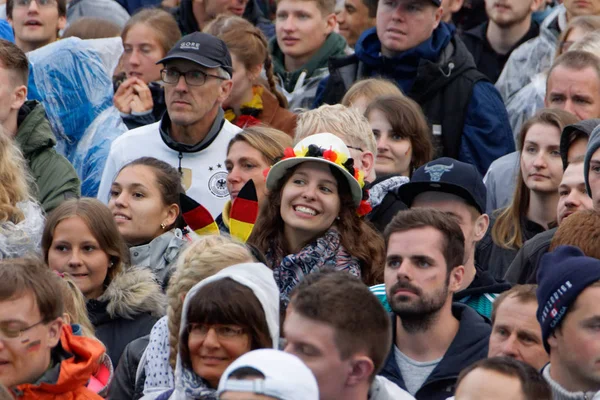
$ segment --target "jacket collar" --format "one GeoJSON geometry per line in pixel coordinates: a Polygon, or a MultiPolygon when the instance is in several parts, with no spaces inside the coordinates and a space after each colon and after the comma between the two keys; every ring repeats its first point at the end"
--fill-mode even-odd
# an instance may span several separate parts
{"type": "MultiPolygon", "coordinates": [[[[458,303],[452,303],[452,313],[459,321],[459,329],[441,361],[432,372],[419,391],[429,385],[446,380],[449,385],[453,385],[462,369],[476,361],[487,356],[489,336],[491,332],[491,328],[482,317],[469,307],[458,303]]],[[[407,388],[396,361],[394,351],[396,332],[396,314],[391,314],[393,337],[392,346],[381,374],[391,380],[405,390],[407,388]]]]}
{"type": "Polygon", "coordinates": [[[130,252],[131,264],[140,267],[148,267],[152,269],[166,266],[175,260],[179,254],[179,250],[184,243],[183,235],[181,229],[174,229],[164,233],[145,245],[135,246],[129,249],[130,252]]]}
{"type": "Polygon", "coordinates": [[[169,148],[182,153],[192,153],[201,151],[208,147],[214,141],[221,130],[225,122],[224,115],[224,111],[219,106],[217,113],[217,115],[204,139],[198,143],[193,145],[189,145],[177,142],[171,138],[170,134],[171,130],[171,121],[167,110],[164,114],[159,125],[159,132],[163,141],[169,148]]]}

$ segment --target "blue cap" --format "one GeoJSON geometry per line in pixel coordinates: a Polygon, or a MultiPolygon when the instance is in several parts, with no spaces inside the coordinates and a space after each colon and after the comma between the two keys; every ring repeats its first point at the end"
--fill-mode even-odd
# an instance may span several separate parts
{"type": "Polygon", "coordinates": [[[413,174],[410,182],[401,186],[397,191],[402,201],[410,208],[413,201],[416,196],[422,193],[431,191],[447,193],[455,195],[463,199],[469,204],[476,208],[481,214],[485,214],[486,204],[486,188],[482,178],[476,167],[472,165],[450,158],[444,157],[432,161],[418,168],[413,174]]]}

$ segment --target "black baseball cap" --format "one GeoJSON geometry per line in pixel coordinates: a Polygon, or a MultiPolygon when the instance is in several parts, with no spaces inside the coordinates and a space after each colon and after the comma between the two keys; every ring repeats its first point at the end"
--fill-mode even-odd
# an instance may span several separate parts
{"type": "Polygon", "coordinates": [[[562,160],[564,170],[568,165],[568,154],[569,148],[572,143],[572,133],[577,132],[581,132],[589,138],[592,132],[600,123],[600,119],[586,119],[578,122],[574,124],[568,125],[563,129],[560,139],[560,153],[562,160]]]}
{"type": "Polygon", "coordinates": [[[435,5],[439,7],[440,5],[441,7],[442,1],[443,0],[432,0],[432,1],[435,5]]]}
{"type": "Polygon", "coordinates": [[[485,214],[486,204],[486,188],[482,178],[476,167],[472,165],[451,158],[443,157],[430,162],[417,169],[413,174],[410,182],[403,185],[398,189],[398,193],[402,201],[409,207],[411,207],[414,199],[419,194],[430,191],[447,193],[455,195],[463,199],[469,204],[475,207],[481,214],[485,214]]]}
{"type": "Polygon", "coordinates": [[[200,32],[195,32],[181,38],[167,54],[164,58],[157,62],[157,64],[165,64],[168,60],[181,59],[188,60],[207,68],[222,68],[231,74],[233,71],[231,57],[228,48],[222,40],[214,36],[200,32]]]}

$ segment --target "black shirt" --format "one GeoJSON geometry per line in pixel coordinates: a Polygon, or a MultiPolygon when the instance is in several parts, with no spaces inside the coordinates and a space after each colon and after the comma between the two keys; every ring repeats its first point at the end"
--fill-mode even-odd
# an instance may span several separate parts
{"type": "Polygon", "coordinates": [[[463,33],[461,37],[466,46],[473,56],[476,64],[479,71],[486,75],[491,82],[495,83],[499,77],[512,51],[525,42],[539,35],[539,26],[533,20],[528,31],[510,50],[507,54],[498,54],[492,47],[487,38],[486,34],[488,26],[488,21],[470,30],[463,33]]]}

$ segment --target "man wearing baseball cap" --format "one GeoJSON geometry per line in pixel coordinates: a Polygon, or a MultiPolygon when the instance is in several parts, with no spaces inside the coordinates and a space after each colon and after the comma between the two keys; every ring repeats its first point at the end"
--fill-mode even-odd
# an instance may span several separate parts
{"type": "Polygon", "coordinates": [[[550,356],[550,363],[543,370],[543,375],[550,385],[554,400],[571,399],[591,399],[600,393],[600,369],[598,365],[600,358],[600,343],[598,336],[600,321],[600,260],[585,256],[581,250],[572,246],[560,246],[554,251],[543,256],[538,274],[539,285],[537,290],[538,306],[537,317],[541,327],[543,343],[550,356]]]}
{"type": "MultiPolygon", "coordinates": [[[[480,174],[474,166],[449,158],[439,158],[421,167],[414,172],[410,182],[400,187],[398,193],[401,200],[410,208],[431,208],[446,212],[453,215],[458,219],[465,238],[465,259],[464,264],[465,272],[461,288],[454,296],[454,300],[468,305],[474,309],[481,315],[489,319],[491,316],[493,301],[500,293],[510,289],[510,285],[503,282],[498,282],[487,270],[487,265],[477,265],[475,255],[477,243],[483,239],[488,229],[489,223],[489,216],[485,214],[486,196],[486,189],[480,174]]],[[[386,295],[380,284],[371,289],[381,300],[386,295]]]]}
{"type": "Polygon", "coordinates": [[[441,21],[443,9],[441,0],[379,0],[376,18],[376,27],[363,32],[355,45],[355,54],[347,57],[331,59],[329,65],[330,76],[321,82],[315,105],[339,103],[352,83],[360,79],[378,76],[394,81],[405,94],[419,104],[432,127],[436,157],[447,156],[475,165],[481,174],[485,173],[492,161],[514,150],[515,146],[506,111],[499,93],[482,73],[478,71],[471,55],[456,33],[456,28],[452,25],[441,21]]]}
{"type": "Polygon", "coordinates": [[[204,33],[197,32],[183,36],[159,63],[165,67],[161,72],[167,110],[159,122],[129,131],[114,141],[105,166],[98,194],[100,200],[107,202],[112,181],[124,164],[141,157],[154,157],[170,164],[179,170],[186,194],[207,208],[216,219],[229,197],[226,182],[225,158],[229,141],[241,130],[225,120],[222,105],[232,90],[232,62],[228,49],[222,40],[204,33]]]}

